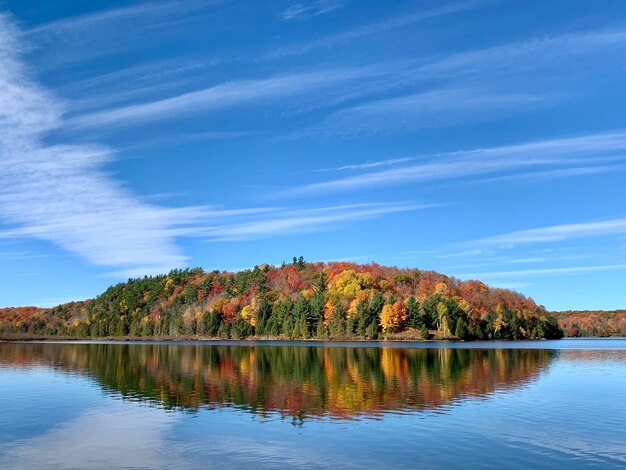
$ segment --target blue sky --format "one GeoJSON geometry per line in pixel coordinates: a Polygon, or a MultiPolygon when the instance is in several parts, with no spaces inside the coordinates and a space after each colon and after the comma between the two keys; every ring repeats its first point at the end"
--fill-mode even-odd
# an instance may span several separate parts
{"type": "Polygon", "coordinates": [[[174,267],[201,266],[207,269],[242,269],[264,262],[276,264],[302,254],[307,260],[348,260],[432,269],[464,279],[478,278],[492,285],[516,289],[551,309],[626,308],[626,6],[623,1],[502,0],[365,2],[353,0],[251,1],[164,0],[147,2],[1,0],[0,12],[0,305],[49,305],[89,297],[127,277],[165,272],[174,267]]]}

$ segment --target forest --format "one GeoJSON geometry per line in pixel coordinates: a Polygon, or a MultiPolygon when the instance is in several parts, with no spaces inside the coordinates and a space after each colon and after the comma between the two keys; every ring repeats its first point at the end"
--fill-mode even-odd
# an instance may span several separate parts
{"type": "Polygon", "coordinates": [[[566,311],[554,313],[565,335],[569,337],[626,337],[626,310],[617,310],[615,311],[566,311]]]}
{"type": "Polygon", "coordinates": [[[460,340],[561,338],[564,334],[555,316],[529,298],[511,290],[492,288],[479,281],[463,281],[431,271],[344,262],[313,263],[294,257],[292,262],[276,266],[264,264],[238,272],[204,271],[200,268],[173,270],[169,274],[132,279],[111,287],[94,299],[64,304],[48,309],[26,307],[0,310],[0,332],[4,337],[32,335],[57,336],[81,338],[211,338],[234,339],[441,339],[460,340]]]}

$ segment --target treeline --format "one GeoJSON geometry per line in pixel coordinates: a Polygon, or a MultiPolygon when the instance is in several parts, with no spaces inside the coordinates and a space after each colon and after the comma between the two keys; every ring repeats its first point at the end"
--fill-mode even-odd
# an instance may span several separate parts
{"type": "Polygon", "coordinates": [[[355,338],[456,339],[470,340],[497,339],[561,338],[563,334],[554,316],[528,298],[510,290],[490,288],[479,281],[462,281],[433,272],[381,266],[377,264],[331,263],[310,263],[294,258],[293,262],[279,267],[264,265],[240,272],[205,272],[201,269],[172,270],[169,274],[130,280],[111,287],[93,300],[60,305],[51,309],[30,311],[22,317],[14,312],[9,315],[0,314],[0,332],[85,337],[210,337],[240,339],[251,337],[295,339],[351,339],[355,338]]]}
{"type": "Polygon", "coordinates": [[[626,310],[617,310],[615,311],[570,311],[554,312],[553,314],[558,320],[565,335],[569,337],[626,337],[626,310]]]}

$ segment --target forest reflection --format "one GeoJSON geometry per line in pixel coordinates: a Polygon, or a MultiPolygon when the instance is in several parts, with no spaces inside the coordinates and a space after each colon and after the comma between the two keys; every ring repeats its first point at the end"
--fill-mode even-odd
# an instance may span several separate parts
{"type": "Polygon", "coordinates": [[[536,379],[560,352],[552,350],[515,349],[425,349],[365,347],[242,345],[84,344],[5,344],[0,345],[0,367],[50,367],[68,373],[91,377],[109,394],[169,409],[195,411],[201,408],[233,407],[263,416],[275,414],[301,422],[314,417],[349,419],[380,416],[384,414],[437,409],[470,397],[484,397],[497,391],[513,389],[536,379]]]}

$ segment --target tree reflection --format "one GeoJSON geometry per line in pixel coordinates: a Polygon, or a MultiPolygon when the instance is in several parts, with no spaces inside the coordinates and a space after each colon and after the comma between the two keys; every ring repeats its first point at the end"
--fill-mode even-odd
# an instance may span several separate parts
{"type": "Polygon", "coordinates": [[[343,419],[380,416],[384,413],[436,409],[468,397],[482,397],[497,391],[518,387],[537,378],[558,352],[549,350],[515,349],[422,349],[371,347],[220,345],[106,344],[7,344],[0,345],[0,364],[16,367],[48,366],[67,372],[91,377],[110,394],[167,408],[194,411],[200,408],[236,407],[260,415],[278,414],[300,421],[319,416],[343,419]]]}

